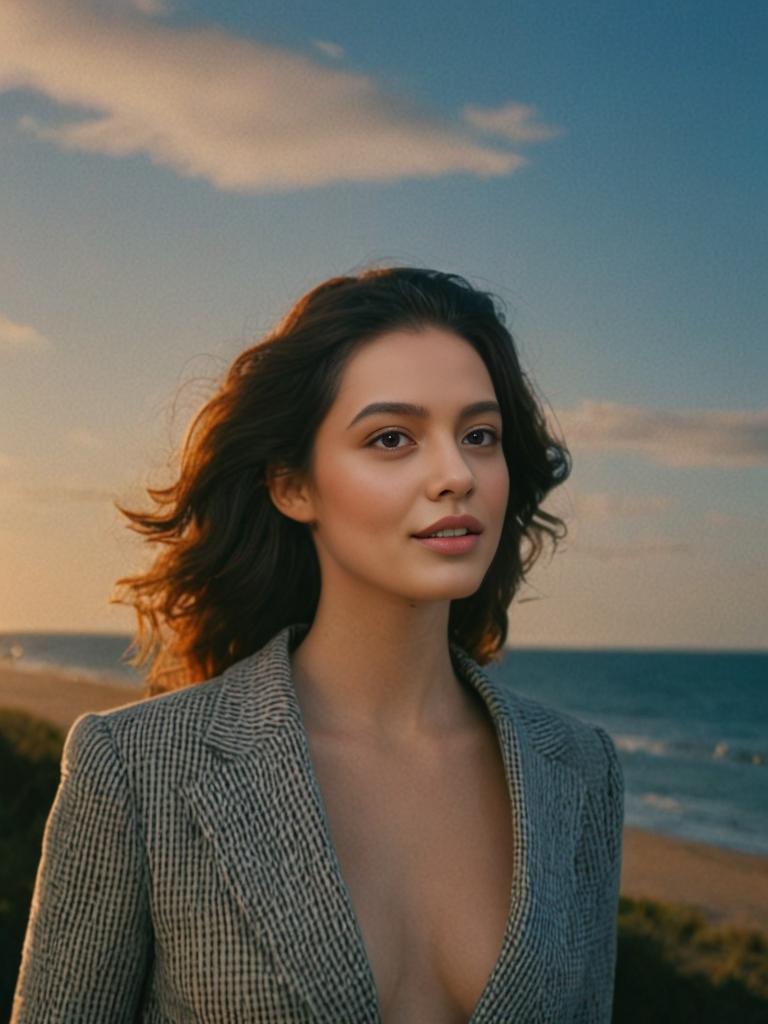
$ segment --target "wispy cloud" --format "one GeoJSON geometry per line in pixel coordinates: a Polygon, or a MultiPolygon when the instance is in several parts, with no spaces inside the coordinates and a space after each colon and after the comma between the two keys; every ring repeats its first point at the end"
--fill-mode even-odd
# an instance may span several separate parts
{"type": "Polygon", "coordinates": [[[473,105],[466,105],[462,112],[467,122],[485,133],[494,135],[520,143],[529,143],[546,141],[561,134],[561,129],[555,126],[538,122],[538,112],[536,106],[514,102],[509,102],[497,107],[490,108],[473,105]]]}
{"type": "Polygon", "coordinates": [[[130,4],[138,11],[152,17],[161,17],[168,16],[172,11],[172,4],[166,0],[129,0],[130,4]]]}
{"type": "Polygon", "coordinates": [[[331,58],[336,60],[341,59],[344,55],[344,48],[338,44],[327,40],[313,39],[312,44],[321,52],[331,58]]]}
{"type": "Polygon", "coordinates": [[[32,326],[14,321],[0,313],[0,351],[42,351],[51,347],[48,339],[32,326]]]}
{"type": "Polygon", "coordinates": [[[104,443],[102,439],[86,428],[76,428],[67,431],[65,438],[72,446],[87,450],[96,450],[104,447],[104,443]]]}
{"type": "Polygon", "coordinates": [[[675,508],[679,503],[678,499],[663,495],[644,495],[618,494],[606,492],[591,492],[577,495],[575,499],[575,509],[578,519],[583,521],[604,522],[613,520],[638,519],[656,516],[675,508]]]}
{"type": "Polygon", "coordinates": [[[74,502],[99,503],[111,502],[117,497],[116,493],[100,488],[53,485],[51,486],[24,486],[20,488],[20,494],[25,497],[46,503],[63,501],[74,502]]]}
{"type": "Polygon", "coordinates": [[[757,530],[762,534],[764,526],[764,511],[761,507],[754,511],[737,513],[714,510],[708,511],[704,518],[706,524],[717,529],[740,529],[757,530]]]}
{"type": "Polygon", "coordinates": [[[558,412],[559,425],[569,446],[575,451],[619,452],[643,456],[652,461],[667,466],[737,468],[768,464],[768,410],[745,411],[691,410],[672,410],[597,401],[585,401],[575,408],[558,412]]]}
{"type": "Polygon", "coordinates": [[[85,485],[61,483],[45,484],[30,484],[22,483],[17,480],[4,480],[0,486],[0,498],[8,497],[25,499],[46,504],[63,502],[107,503],[118,499],[119,495],[117,490],[111,491],[105,488],[85,485]]]}
{"type": "MultiPolygon", "coordinates": [[[[519,154],[485,143],[458,114],[452,118],[426,108],[410,97],[389,92],[372,76],[339,68],[300,52],[238,36],[217,28],[178,27],[124,8],[107,8],[91,0],[4,0],[0,8],[0,90],[30,89],[81,113],[62,121],[43,122],[28,116],[19,123],[27,131],[62,148],[95,152],[115,157],[141,154],[181,175],[205,179],[220,189],[237,191],[290,190],[346,181],[388,182],[406,177],[429,178],[458,172],[485,177],[509,175],[525,162],[519,154]]],[[[526,116],[518,115],[518,137],[525,133],[526,116]]],[[[526,142],[536,133],[529,124],[526,142]]],[[[515,115],[506,114],[508,127],[515,115]]]]}
{"type": "Polygon", "coordinates": [[[701,546],[686,542],[664,537],[658,537],[634,542],[606,544],[574,544],[572,548],[573,554],[605,562],[633,560],[643,560],[653,556],[688,555],[695,551],[700,551],[701,546]]]}

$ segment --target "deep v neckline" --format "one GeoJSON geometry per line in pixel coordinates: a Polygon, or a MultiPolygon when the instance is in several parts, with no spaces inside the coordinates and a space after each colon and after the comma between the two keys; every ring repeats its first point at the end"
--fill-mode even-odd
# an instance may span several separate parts
{"type": "MultiPolygon", "coordinates": [[[[454,668],[462,681],[473,689],[482,699],[491,721],[497,747],[503,763],[514,850],[513,869],[505,927],[500,950],[466,1024],[480,1024],[481,1016],[493,998],[499,978],[507,961],[514,938],[520,933],[522,921],[528,909],[524,880],[527,874],[525,859],[528,847],[525,832],[525,809],[523,805],[522,786],[514,784],[520,777],[519,757],[512,722],[501,712],[501,698],[485,675],[478,676],[464,663],[459,650],[451,644],[454,668]]],[[[342,872],[340,861],[331,833],[329,817],[312,756],[308,736],[291,673],[290,700],[300,726],[300,742],[305,771],[321,813],[323,846],[333,868],[349,926],[354,934],[360,961],[364,966],[371,1004],[375,1006],[375,1024],[383,1024],[383,1014],[376,981],[361,925],[354,907],[351,892],[342,872]]]]}

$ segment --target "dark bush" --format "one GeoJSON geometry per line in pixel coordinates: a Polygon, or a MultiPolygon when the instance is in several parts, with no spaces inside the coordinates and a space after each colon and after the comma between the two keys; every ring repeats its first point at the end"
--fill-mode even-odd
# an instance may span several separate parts
{"type": "Polygon", "coordinates": [[[0,1020],[8,1020],[41,848],[44,825],[58,785],[63,735],[58,728],[25,712],[0,708],[0,1020]]]}
{"type": "Polygon", "coordinates": [[[768,938],[762,932],[734,926],[714,927],[699,910],[683,905],[631,899],[621,896],[619,913],[619,941],[613,1024],[750,1024],[764,1024],[768,1019],[768,938]]]}

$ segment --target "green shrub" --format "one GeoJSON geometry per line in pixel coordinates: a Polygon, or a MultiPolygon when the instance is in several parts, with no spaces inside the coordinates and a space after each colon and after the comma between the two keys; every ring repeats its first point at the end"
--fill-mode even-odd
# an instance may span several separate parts
{"type": "Polygon", "coordinates": [[[732,926],[713,927],[701,912],[685,905],[633,899],[621,896],[619,911],[619,937],[613,1024],[689,1024],[764,1024],[768,1019],[768,937],[758,930],[732,926]]]}
{"type": "Polygon", "coordinates": [[[58,785],[63,735],[58,728],[25,712],[0,708],[0,1020],[8,1019],[40,853],[44,825],[58,785]]]}

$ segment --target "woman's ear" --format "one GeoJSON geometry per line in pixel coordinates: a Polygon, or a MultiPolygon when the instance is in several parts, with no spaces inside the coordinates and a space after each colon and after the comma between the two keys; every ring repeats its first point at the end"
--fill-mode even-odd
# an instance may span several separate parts
{"type": "Polygon", "coordinates": [[[299,473],[282,466],[267,467],[266,476],[266,486],[273,505],[284,515],[298,522],[309,523],[315,519],[314,506],[309,492],[309,488],[299,473]]]}

